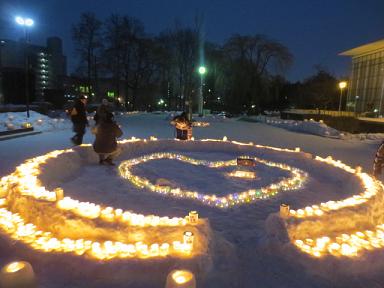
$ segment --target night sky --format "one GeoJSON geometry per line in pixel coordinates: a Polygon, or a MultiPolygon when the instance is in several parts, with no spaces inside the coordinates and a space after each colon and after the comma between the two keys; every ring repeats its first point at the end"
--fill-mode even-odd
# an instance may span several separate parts
{"type": "Polygon", "coordinates": [[[33,18],[36,23],[31,32],[32,42],[44,44],[46,36],[60,36],[64,42],[64,52],[68,58],[68,69],[70,73],[78,62],[74,57],[74,49],[72,44],[70,30],[71,24],[77,22],[82,11],[93,11],[99,18],[104,19],[112,13],[124,14],[138,18],[143,22],[148,33],[155,34],[172,25],[176,18],[186,25],[192,25],[197,12],[204,14],[206,39],[220,44],[235,33],[244,34],[265,34],[271,38],[279,41],[289,48],[295,57],[293,65],[286,75],[290,81],[302,80],[315,72],[314,66],[319,64],[325,67],[337,76],[347,76],[350,62],[348,58],[337,56],[338,53],[356,46],[384,38],[384,0],[239,0],[196,0],[192,1],[182,0],[78,0],[0,0],[0,38],[18,39],[23,36],[21,28],[16,26],[13,18],[17,15],[24,15],[33,18]]]}

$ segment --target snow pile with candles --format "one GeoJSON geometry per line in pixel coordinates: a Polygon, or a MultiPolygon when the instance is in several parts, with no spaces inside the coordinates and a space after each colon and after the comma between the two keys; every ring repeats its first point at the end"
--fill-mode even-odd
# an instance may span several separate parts
{"type": "MultiPolygon", "coordinates": [[[[194,130],[195,141],[181,141],[158,139],[149,135],[172,138],[173,130],[163,116],[148,113],[116,117],[128,139],[120,142],[124,152],[116,159],[116,167],[99,165],[97,156],[89,145],[68,149],[72,130],[45,133],[29,137],[27,143],[19,139],[0,142],[0,152],[11,148],[20,151],[11,157],[9,152],[3,153],[1,170],[0,220],[0,264],[6,270],[18,266],[20,259],[31,263],[37,280],[42,287],[163,287],[189,281],[200,287],[290,287],[381,287],[384,281],[381,270],[384,263],[383,230],[384,219],[382,211],[383,193],[381,184],[368,175],[376,145],[360,141],[355,143],[291,132],[260,123],[243,122],[230,119],[224,122],[212,122],[207,128],[194,130]],[[209,135],[221,140],[208,140],[209,135]],[[132,134],[144,139],[130,138],[132,134]]],[[[91,142],[93,136],[86,133],[85,142],[91,142]]]]}
{"type": "Polygon", "coordinates": [[[33,126],[35,131],[51,131],[58,130],[67,129],[71,128],[71,121],[67,118],[51,118],[47,116],[34,111],[30,111],[30,116],[31,117],[27,118],[26,112],[16,112],[0,113],[0,131],[12,130],[30,127],[33,126]]]}

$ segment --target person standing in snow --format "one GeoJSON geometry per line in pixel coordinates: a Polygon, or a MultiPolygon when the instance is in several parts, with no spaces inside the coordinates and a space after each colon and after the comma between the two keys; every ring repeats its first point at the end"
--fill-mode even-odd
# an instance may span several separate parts
{"type": "Polygon", "coordinates": [[[376,153],[374,161],[373,170],[373,174],[376,178],[381,174],[382,168],[384,164],[384,140],[379,147],[376,153]]]}
{"type": "Polygon", "coordinates": [[[70,113],[72,124],[73,122],[73,130],[75,134],[71,139],[72,143],[76,145],[81,145],[83,141],[83,137],[85,133],[86,129],[86,126],[88,126],[88,122],[86,112],[86,106],[87,100],[86,96],[82,95],[76,100],[75,104],[70,113]]]}
{"type": "Polygon", "coordinates": [[[97,125],[105,120],[107,113],[111,113],[112,112],[108,101],[107,99],[103,99],[101,104],[98,108],[95,115],[94,114],[94,118],[93,118],[96,124],[97,125]]]}
{"type": "Polygon", "coordinates": [[[191,129],[192,125],[191,122],[188,120],[187,115],[184,111],[183,113],[177,116],[175,116],[171,122],[171,124],[175,126],[176,130],[176,138],[180,140],[188,140],[189,138],[188,133],[192,128],[191,129]]]}
{"type": "Polygon", "coordinates": [[[120,153],[120,149],[118,147],[116,138],[121,137],[123,133],[119,126],[115,122],[113,118],[113,113],[109,112],[105,114],[105,119],[99,123],[96,129],[95,138],[96,136],[93,146],[95,152],[99,154],[99,164],[115,165],[112,160],[120,153]]]}

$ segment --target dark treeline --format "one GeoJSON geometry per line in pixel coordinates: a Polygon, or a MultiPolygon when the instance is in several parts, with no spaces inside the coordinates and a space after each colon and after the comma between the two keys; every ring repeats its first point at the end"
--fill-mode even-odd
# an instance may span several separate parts
{"type": "Polygon", "coordinates": [[[287,82],[282,75],[293,62],[293,57],[288,48],[264,35],[233,35],[222,46],[206,40],[202,46],[199,39],[201,25],[196,21],[195,27],[186,27],[178,23],[155,36],[146,33],[144,25],[140,20],[129,16],[114,14],[102,21],[91,13],[83,13],[78,23],[72,26],[72,35],[80,62],[78,67],[77,75],[85,78],[97,102],[105,96],[98,93],[99,78],[111,78],[116,96],[125,95],[124,103],[127,109],[146,109],[150,106],[158,108],[158,99],[163,99],[162,108],[183,110],[186,103],[191,103],[196,111],[198,89],[200,84],[200,77],[197,71],[200,64],[199,48],[203,47],[207,73],[204,77],[203,93],[205,102],[204,107],[213,110],[225,110],[236,113],[240,112],[257,113],[266,109],[272,110],[281,109],[291,106],[306,108],[333,108],[334,95],[329,95],[330,91],[335,92],[334,85],[335,78],[323,70],[319,70],[317,74],[301,83],[292,84],[287,82]]]}

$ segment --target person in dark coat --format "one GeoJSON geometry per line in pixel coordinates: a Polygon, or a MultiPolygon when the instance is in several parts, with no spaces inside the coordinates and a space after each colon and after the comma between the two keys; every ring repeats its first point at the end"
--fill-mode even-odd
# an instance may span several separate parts
{"type": "Polygon", "coordinates": [[[73,122],[73,130],[75,134],[71,139],[72,142],[76,145],[81,145],[83,141],[83,137],[85,133],[86,127],[87,125],[88,127],[88,122],[86,112],[86,106],[87,100],[86,96],[81,96],[76,100],[75,104],[70,113],[72,124],[73,122]]]}
{"type": "Polygon", "coordinates": [[[379,147],[376,153],[374,161],[373,170],[373,174],[376,178],[381,175],[383,164],[384,166],[384,140],[379,147]]]}
{"type": "Polygon", "coordinates": [[[182,140],[188,140],[188,130],[190,130],[192,126],[191,122],[188,120],[187,115],[184,111],[183,113],[177,116],[175,116],[171,122],[171,124],[175,126],[176,130],[176,138],[182,140]]]}
{"type": "Polygon", "coordinates": [[[94,114],[94,118],[93,118],[96,124],[97,125],[105,120],[107,113],[111,113],[112,112],[108,101],[107,99],[103,99],[101,104],[98,108],[95,115],[94,114]]]}
{"type": "Polygon", "coordinates": [[[119,153],[120,151],[118,147],[116,138],[121,137],[123,133],[122,131],[113,119],[113,114],[109,112],[106,115],[105,120],[99,123],[95,136],[96,136],[93,146],[95,152],[99,154],[99,164],[115,165],[112,161],[119,153]]]}

